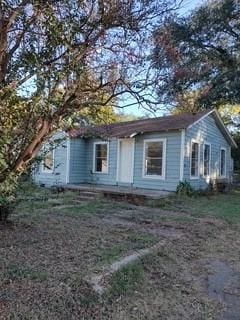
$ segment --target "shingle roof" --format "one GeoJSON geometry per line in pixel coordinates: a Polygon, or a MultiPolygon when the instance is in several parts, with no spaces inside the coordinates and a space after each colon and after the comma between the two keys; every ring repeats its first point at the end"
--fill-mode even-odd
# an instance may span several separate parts
{"type": "Polygon", "coordinates": [[[125,138],[127,138],[138,134],[154,132],[161,132],[165,131],[185,129],[208,113],[209,113],[209,109],[205,111],[194,114],[187,113],[185,114],[165,116],[164,117],[152,118],[145,119],[132,121],[117,123],[107,125],[93,126],[88,126],[70,130],[68,133],[70,137],[86,137],[91,136],[125,138]]]}

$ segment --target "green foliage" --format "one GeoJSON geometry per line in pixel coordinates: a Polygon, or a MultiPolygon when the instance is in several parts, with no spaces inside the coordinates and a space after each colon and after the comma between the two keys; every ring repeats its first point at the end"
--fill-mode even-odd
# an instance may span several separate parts
{"type": "Polygon", "coordinates": [[[191,185],[188,181],[184,180],[185,181],[180,181],[178,185],[177,184],[176,192],[178,195],[187,196],[192,196],[194,194],[194,190],[191,185]]]}
{"type": "Polygon", "coordinates": [[[15,198],[12,196],[8,196],[10,197],[0,195],[0,223],[6,223],[8,218],[13,211],[15,207],[15,198]]]}
{"type": "Polygon", "coordinates": [[[113,297],[124,295],[127,293],[134,291],[142,281],[144,276],[144,271],[143,266],[139,263],[132,263],[125,267],[114,273],[111,280],[110,285],[111,286],[109,292],[110,296],[113,297]]]}
{"type": "Polygon", "coordinates": [[[170,210],[176,210],[176,208],[180,208],[182,211],[190,213],[194,216],[198,217],[198,216],[202,217],[203,216],[210,217],[210,216],[222,219],[236,226],[236,222],[240,223],[240,205],[239,201],[240,197],[240,191],[236,190],[227,194],[221,194],[206,196],[198,195],[195,197],[179,197],[175,199],[172,203],[167,209],[170,210]]]}
{"type": "Polygon", "coordinates": [[[132,113],[126,113],[120,112],[116,114],[116,122],[125,122],[129,121],[140,120],[140,117],[137,116],[132,113]]]}
{"type": "Polygon", "coordinates": [[[18,96],[14,88],[13,89],[10,85],[0,89],[0,115],[1,113],[0,122],[0,194],[8,194],[12,192],[16,184],[17,179],[21,171],[16,171],[12,170],[17,160],[23,151],[29,144],[29,143],[33,138],[35,134],[35,128],[32,124],[37,122],[42,112],[39,107],[37,99],[29,99],[28,101],[18,96]]]}
{"type": "Polygon", "coordinates": [[[29,267],[20,266],[16,265],[10,265],[9,267],[6,275],[8,279],[12,281],[16,280],[20,280],[27,279],[32,280],[43,281],[47,279],[47,273],[45,272],[40,271],[36,271],[29,267]]]}
{"type": "MultiPolygon", "coordinates": [[[[127,94],[132,96],[135,101],[144,105],[151,102],[144,92],[153,81],[146,76],[146,65],[143,60],[144,52],[149,54],[150,36],[152,29],[151,23],[154,16],[156,21],[161,20],[174,6],[174,1],[168,0],[160,1],[163,9],[159,11],[156,0],[141,0],[134,0],[129,2],[124,0],[92,1],[63,0],[59,1],[17,1],[7,0],[1,3],[0,26],[0,129],[0,184],[6,180],[10,183],[9,175],[17,176],[27,168],[27,164],[37,155],[43,143],[59,128],[65,125],[67,120],[79,113],[81,119],[87,119],[87,123],[108,123],[115,120],[111,101],[116,101],[120,95],[127,94]]],[[[149,78],[152,73],[148,72],[149,78]]]]}
{"type": "Polygon", "coordinates": [[[240,171],[240,132],[236,132],[238,133],[235,133],[233,137],[235,141],[236,142],[238,147],[233,149],[232,150],[232,155],[234,163],[234,170],[239,171],[240,171]]]}
{"type": "Polygon", "coordinates": [[[163,97],[166,102],[179,102],[179,99],[184,101],[184,95],[188,94],[195,95],[195,99],[194,104],[197,109],[213,107],[217,107],[226,103],[234,105],[240,103],[240,76],[239,69],[240,65],[239,44],[240,25],[239,22],[239,6],[238,1],[232,0],[221,0],[217,1],[206,1],[201,6],[186,17],[179,17],[175,16],[167,21],[164,27],[160,27],[155,35],[155,42],[154,61],[160,80],[158,90],[159,96],[163,97]]]}

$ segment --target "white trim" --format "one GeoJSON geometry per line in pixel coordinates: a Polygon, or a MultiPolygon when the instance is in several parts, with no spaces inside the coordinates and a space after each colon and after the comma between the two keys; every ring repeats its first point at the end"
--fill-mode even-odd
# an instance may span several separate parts
{"type": "Polygon", "coordinates": [[[183,181],[184,175],[184,167],[185,151],[185,129],[182,129],[181,132],[181,143],[180,164],[180,179],[178,180],[183,181]]]}
{"type": "Polygon", "coordinates": [[[135,139],[133,139],[132,147],[133,151],[132,149],[132,156],[133,154],[132,159],[132,168],[131,181],[132,181],[131,183],[135,182],[134,181],[134,171],[135,157],[135,139]]]}
{"type": "Polygon", "coordinates": [[[118,138],[117,151],[117,158],[116,175],[116,180],[117,184],[119,182],[121,183],[121,181],[119,181],[120,161],[120,157],[121,143],[123,141],[130,140],[132,143],[132,165],[131,182],[129,183],[133,183],[134,177],[134,172],[135,154],[135,139],[133,138],[120,138],[119,140],[118,138]]]}
{"type": "Polygon", "coordinates": [[[109,168],[109,141],[98,141],[93,143],[93,173],[98,174],[108,174],[109,168]],[[106,144],[107,146],[107,171],[105,172],[97,171],[95,170],[96,166],[96,145],[98,145],[99,144],[106,144]]]}
{"type": "Polygon", "coordinates": [[[166,145],[167,139],[165,138],[157,138],[155,139],[144,139],[143,142],[143,159],[142,172],[142,176],[143,178],[152,179],[165,180],[166,172],[166,145]],[[149,142],[161,142],[163,143],[162,160],[162,175],[146,175],[145,172],[145,167],[146,149],[146,144],[149,142]]]}
{"type": "Polygon", "coordinates": [[[70,174],[70,149],[71,145],[70,142],[70,138],[67,138],[66,141],[66,150],[67,148],[66,153],[67,151],[66,160],[66,184],[70,183],[69,182],[70,174]]]}
{"type": "Polygon", "coordinates": [[[225,147],[221,147],[220,150],[220,157],[219,172],[219,177],[222,178],[226,178],[227,174],[226,171],[226,167],[227,153],[227,149],[225,147]],[[224,173],[226,174],[222,175],[221,174],[221,151],[224,150],[225,152],[225,158],[224,169],[224,173]]]}
{"type": "Polygon", "coordinates": [[[53,149],[51,150],[50,150],[46,153],[45,157],[47,154],[47,153],[52,152],[52,158],[53,160],[52,169],[46,169],[44,166],[44,158],[42,161],[41,168],[41,172],[47,174],[52,174],[54,172],[55,160],[55,150],[53,149]]]}
{"type": "Polygon", "coordinates": [[[211,164],[212,158],[212,147],[211,143],[210,143],[206,141],[205,142],[204,140],[202,153],[203,157],[203,170],[202,174],[204,178],[211,178],[211,171],[212,171],[211,169],[212,165],[211,167],[212,162],[211,164]],[[204,155],[205,145],[208,145],[209,147],[209,174],[207,175],[204,174],[204,168],[205,160],[204,155]]]}
{"type": "Polygon", "coordinates": [[[122,139],[118,139],[117,144],[117,158],[116,173],[116,183],[120,182],[119,181],[119,170],[120,166],[119,168],[120,160],[120,143],[122,139]]]}
{"type": "Polygon", "coordinates": [[[128,137],[133,138],[138,134],[138,133],[134,132],[136,133],[133,133],[128,137]]]}
{"type": "Polygon", "coordinates": [[[199,140],[191,139],[190,154],[190,180],[198,180],[200,176],[200,142],[199,140]],[[191,169],[192,161],[192,147],[193,143],[197,143],[198,145],[198,171],[196,176],[192,176],[191,174],[192,168],[191,169]]]}

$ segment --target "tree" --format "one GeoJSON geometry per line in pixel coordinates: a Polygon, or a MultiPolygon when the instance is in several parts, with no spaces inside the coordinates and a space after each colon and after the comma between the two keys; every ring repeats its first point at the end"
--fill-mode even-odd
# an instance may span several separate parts
{"type": "Polygon", "coordinates": [[[237,105],[227,105],[221,106],[219,107],[219,111],[226,126],[228,126],[229,130],[235,133],[240,130],[240,104],[235,104],[237,105]]]}
{"type": "Polygon", "coordinates": [[[151,105],[151,96],[146,95],[146,90],[152,82],[151,73],[147,72],[146,54],[151,42],[150,34],[153,28],[153,23],[161,22],[164,18],[175,5],[175,1],[167,0],[162,0],[160,9],[157,0],[46,0],[6,0],[0,2],[0,155],[0,178],[1,192],[8,190],[9,181],[15,180],[18,175],[25,170],[28,163],[36,156],[45,140],[65,121],[77,111],[86,108],[105,106],[112,100],[123,94],[131,94],[138,103],[146,103],[151,105]]]}
{"type": "Polygon", "coordinates": [[[239,172],[240,172],[240,132],[235,132],[233,136],[236,143],[238,147],[232,150],[232,155],[234,166],[234,170],[239,172]]]}
{"type": "Polygon", "coordinates": [[[163,98],[164,102],[175,105],[180,101],[189,96],[194,97],[194,108],[201,109],[229,104],[234,105],[240,103],[240,56],[239,52],[240,40],[240,8],[238,0],[218,0],[206,2],[196,10],[186,17],[182,17],[174,16],[167,20],[164,26],[160,26],[155,33],[155,48],[153,52],[153,62],[157,71],[158,83],[158,94],[163,98]]]}

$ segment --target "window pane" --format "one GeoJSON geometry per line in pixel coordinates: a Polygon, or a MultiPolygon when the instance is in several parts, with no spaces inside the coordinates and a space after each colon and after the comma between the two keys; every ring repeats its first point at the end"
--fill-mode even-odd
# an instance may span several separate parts
{"type": "Polygon", "coordinates": [[[157,175],[162,176],[162,159],[160,158],[156,159],[151,158],[147,158],[146,161],[146,174],[149,175],[157,175]]]}
{"type": "Polygon", "coordinates": [[[147,157],[157,158],[161,158],[162,156],[163,143],[161,142],[148,142],[147,145],[147,157]]]}
{"type": "Polygon", "coordinates": [[[198,147],[198,143],[192,143],[192,147],[191,162],[191,176],[198,176],[198,151],[199,153],[198,147]]]}
{"type": "Polygon", "coordinates": [[[101,144],[96,144],[95,147],[95,171],[98,172],[106,173],[108,168],[107,157],[107,153],[108,151],[107,144],[105,143],[101,144]]]}
{"type": "Polygon", "coordinates": [[[107,144],[97,144],[96,147],[96,156],[99,157],[107,157],[107,144]]]}
{"type": "Polygon", "coordinates": [[[107,161],[103,159],[98,158],[97,160],[96,158],[96,171],[99,172],[107,172],[107,161]]]}
{"type": "Polygon", "coordinates": [[[210,146],[208,145],[204,145],[204,175],[207,176],[210,174],[210,146]]]}
{"type": "Polygon", "coordinates": [[[224,149],[222,149],[221,152],[221,159],[220,168],[220,172],[221,176],[225,176],[226,172],[225,171],[225,164],[226,158],[225,160],[226,154],[226,153],[224,149]]]}
{"type": "Polygon", "coordinates": [[[51,151],[47,153],[44,158],[43,162],[44,170],[53,170],[53,152],[51,151]]]}
{"type": "Polygon", "coordinates": [[[161,141],[158,141],[154,142],[146,142],[145,157],[145,174],[147,175],[151,175],[162,176],[163,174],[162,170],[163,162],[163,142],[161,141]]]}

